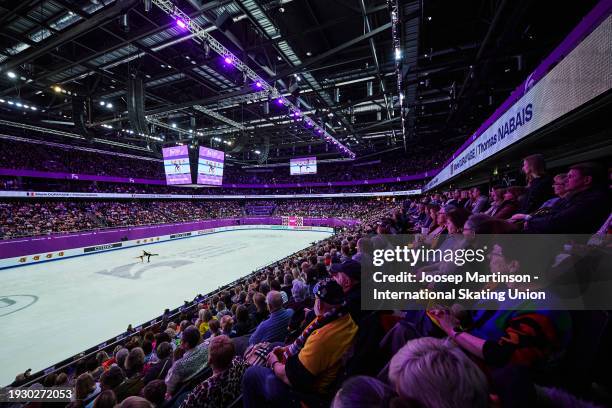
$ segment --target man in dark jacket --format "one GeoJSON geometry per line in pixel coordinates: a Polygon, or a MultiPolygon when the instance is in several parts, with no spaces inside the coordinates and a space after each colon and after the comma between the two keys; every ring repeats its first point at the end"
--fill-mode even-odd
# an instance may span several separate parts
{"type": "Polygon", "coordinates": [[[570,167],[567,177],[566,184],[567,196],[557,201],[549,213],[542,216],[526,216],[525,231],[533,233],[554,233],[589,234],[595,232],[607,218],[610,212],[610,197],[605,188],[605,170],[595,163],[582,163],[570,167]]]}

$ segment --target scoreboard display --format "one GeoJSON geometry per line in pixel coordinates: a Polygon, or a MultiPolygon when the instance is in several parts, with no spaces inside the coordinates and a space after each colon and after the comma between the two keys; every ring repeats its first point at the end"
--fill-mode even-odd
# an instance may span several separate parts
{"type": "Polygon", "coordinates": [[[290,174],[294,175],[317,174],[317,164],[316,157],[308,157],[302,158],[290,159],[290,174]]]}
{"type": "Polygon", "coordinates": [[[224,152],[204,147],[199,148],[197,175],[197,184],[214,186],[218,186],[222,185],[224,165],[224,152]]]}
{"type": "Polygon", "coordinates": [[[192,180],[189,158],[188,146],[185,145],[181,146],[176,146],[164,148],[162,150],[166,180],[167,185],[191,184],[192,180]]]}

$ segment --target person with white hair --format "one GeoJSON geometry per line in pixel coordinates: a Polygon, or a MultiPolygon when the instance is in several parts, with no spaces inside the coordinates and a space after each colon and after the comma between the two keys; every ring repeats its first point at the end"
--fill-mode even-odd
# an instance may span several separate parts
{"type": "Polygon", "coordinates": [[[489,404],[489,395],[486,377],[477,365],[457,346],[450,341],[428,337],[424,337],[410,341],[393,356],[389,365],[389,381],[399,396],[407,400],[412,400],[426,408],[461,408],[465,407],[480,408],[487,408],[489,404]]]}
{"type": "Polygon", "coordinates": [[[288,324],[293,314],[293,310],[284,308],[281,294],[277,291],[270,291],[266,296],[267,307],[270,313],[269,317],[260,323],[255,331],[249,339],[249,344],[252,345],[262,342],[274,342],[283,341],[287,333],[288,324]]]}

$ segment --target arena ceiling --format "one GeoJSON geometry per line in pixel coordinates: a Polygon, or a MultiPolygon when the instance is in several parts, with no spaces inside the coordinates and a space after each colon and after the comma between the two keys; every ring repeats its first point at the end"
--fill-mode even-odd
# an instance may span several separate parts
{"type": "MultiPolygon", "coordinates": [[[[390,6],[395,0],[174,0],[174,4],[202,28],[331,135],[361,157],[394,149],[411,154],[415,147],[439,149],[441,144],[457,146],[476,129],[597,2],[593,1],[567,2],[561,8],[554,2],[530,0],[399,1],[399,32],[393,38],[390,6]],[[396,64],[395,40],[400,40],[400,64],[396,64]],[[220,20],[229,16],[226,26],[220,20]]],[[[154,148],[179,141],[222,148],[244,163],[284,160],[289,156],[310,153],[321,158],[339,158],[347,156],[328,145],[300,119],[290,118],[288,108],[275,103],[233,64],[229,64],[206,43],[183,28],[157,5],[140,0],[0,0],[0,119],[74,132],[72,98],[84,98],[88,107],[86,122],[90,135],[154,148]],[[153,126],[150,137],[128,132],[131,128],[127,110],[127,82],[132,77],[142,78],[145,90],[145,112],[153,126]]]]}

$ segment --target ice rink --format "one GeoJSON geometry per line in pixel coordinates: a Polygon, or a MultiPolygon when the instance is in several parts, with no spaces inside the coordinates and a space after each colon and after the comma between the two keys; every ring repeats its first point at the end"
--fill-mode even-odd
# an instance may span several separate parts
{"type": "Polygon", "coordinates": [[[35,265],[0,270],[0,323],[2,335],[0,354],[0,387],[12,382],[16,374],[30,368],[35,372],[51,365],[123,332],[130,323],[136,326],[160,315],[166,307],[173,308],[182,305],[184,300],[191,300],[199,293],[204,294],[249,273],[258,268],[282,258],[331,235],[325,232],[276,230],[237,230],[137,247],[129,248],[35,265]],[[160,255],[151,258],[151,264],[141,264],[137,257],[143,249],[160,255]]]}

